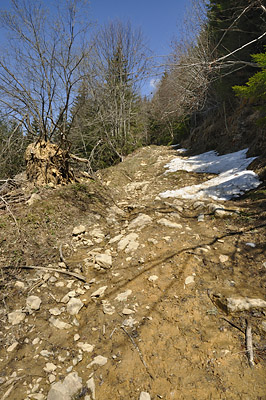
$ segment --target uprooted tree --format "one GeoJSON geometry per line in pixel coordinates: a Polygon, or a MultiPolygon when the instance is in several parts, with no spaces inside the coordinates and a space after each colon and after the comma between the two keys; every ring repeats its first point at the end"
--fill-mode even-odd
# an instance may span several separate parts
{"type": "Polygon", "coordinates": [[[87,6],[83,0],[68,0],[55,6],[51,15],[40,0],[11,0],[11,9],[7,11],[1,11],[0,15],[2,27],[6,29],[9,36],[8,48],[1,52],[0,61],[0,102],[2,111],[16,120],[22,128],[25,136],[33,137],[33,143],[26,149],[27,178],[40,184],[51,183],[57,184],[69,182],[74,178],[70,169],[69,162],[71,157],[68,137],[75,115],[70,112],[78,88],[83,78],[82,71],[82,65],[86,60],[89,54],[89,46],[86,39],[88,34],[89,24],[86,15],[87,6]]]}

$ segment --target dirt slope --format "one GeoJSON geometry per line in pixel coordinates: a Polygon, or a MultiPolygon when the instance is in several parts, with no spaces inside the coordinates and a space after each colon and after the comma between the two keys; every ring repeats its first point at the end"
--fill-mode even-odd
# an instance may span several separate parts
{"type": "MultiPolygon", "coordinates": [[[[248,199],[224,204],[230,212],[215,213],[210,201],[204,202],[158,198],[158,194],[165,190],[201,182],[210,175],[181,172],[164,174],[164,165],[176,155],[169,148],[152,146],[139,150],[117,166],[99,172],[98,179],[102,186],[102,200],[95,202],[89,197],[86,212],[74,215],[74,207],[60,225],[53,247],[62,243],[60,264],[55,252],[47,252],[39,266],[62,270],[65,261],[70,272],[85,276],[85,283],[79,277],[46,270],[17,270],[17,277],[10,272],[9,296],[3,296],[1,315],[0,386],[2,399],[18,400],[33,399],[70,399],[72,394],[57,397],[50,391],[54,382],[64,382],[65,377],[74,372],[78,374],[80,385],[76,384],[75,399],[119,400],[158,399],[172,400],[187,399],[266,399],[266,307],[252,306],[246,300],[248,310],[234,311],[229,307],[233,299],[261,299],[261,305],[265,306],[266,266],[265,243],[265,202],[258,192],[248,199]],[[250,367],[245,344],[246,319],[251,327],[254,353],[254,366],[250,367]],[[73,235],[72,229],[82,224],[73,235]]],[[[28,247],[33,249],[30,234],[23,246],[29,260],[28,247]]],[[[3,249],[1,259],[3,264],[11,261],[3,249]]],[[[68,196],[62,197],[62,210],[68,203],[68,196]]],[[[2,280],[7,279],[7,271],[2,268],[2,280]]],[[[24,210],[34,206],[22,205],[24,210]]],[[[20,211],[13,209],[14,216],[20,211]]]]}

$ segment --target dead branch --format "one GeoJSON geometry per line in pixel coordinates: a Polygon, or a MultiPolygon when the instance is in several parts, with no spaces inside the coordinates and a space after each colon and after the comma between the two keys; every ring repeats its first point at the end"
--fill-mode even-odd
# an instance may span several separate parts
{"type": "MultiPolygon", "coordinates": [[[[60,269],[56,268],[45,267],[35,266],[21,266],[18,268],[25,269],[34,269],[47,271],[56,272],[67,275],[72,276],[82,281],[86,282],[86,278],[82,275],[65,270],[60,269]]],[[[1,268],[9,268],[12,266],[5,266],[1,268]]]]}
{"type": "Polygon", "coordinates": [[[251,326],[248,320],[246,318],[246,329],[245,333],[246,337],[246,351],[248,360],[251,368],[255,366],[254,359],[253,347],[252,338],[252,333],[251,326]]]}
{"type": "Polygon", "coordinates": [[[5,205],[6,208],[9,213],[13,219],[17,228],[18,232],[19,233],[20,233],[20,229],[17,221],[14,215],[9,207],[9,205],[7,201],[5,200],[3,196],[0,196],[0,198],[5,205]]]}
{"type": "Polygon", "coordinates": [[[136,349],[138,352],[140,358],[149,375],[153,380],[155,378],[152,375],[149,371],[149,369],[147,365],[139,348],[135,342],[133,338],[122,325],[121,328],[129,338],[133,345],[136,349]]]}

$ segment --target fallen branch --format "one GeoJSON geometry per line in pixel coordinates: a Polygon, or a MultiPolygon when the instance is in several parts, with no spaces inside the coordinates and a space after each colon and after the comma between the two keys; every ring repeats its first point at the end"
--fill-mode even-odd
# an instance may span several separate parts
{"type": "Polygon", "coordinates": [[[8,203],[7,202],[3,197],[4,196],[0,196],[0,198],[4,204],[7,210],[10,214],[14,221],[18,231],[18,233],[20,233],[20,229],[17,221],[14,215],[9,207],[8,203]]]}
{"type": "Polygon", "coordinates": [[[145,361],[139,348],[135,342],[133,338],[122,325],[121,328],[126,334],[130,339],[132,343],[138,352],[140,358],[150,377],[154,380],[154,378],[150,372],[149,373],[149,369],[145,361]]]}
{"type": "Polygon", "coordinates": [[[246,333],[245,331],[246,337],[246,351],[249,364],[251,368],[255,366],[254,359],[253,346],[252,342],[252,338],[251,325],[250,325],[248,320],[246,318],[246,333]]]}
{"type": "MultiPolygon", "coordinates": [[[[82,275],[65,270],[54,268],[47,267],[29,266],[21,266],[18,268],[25,269],[34,269],[47,271],[56,272],[67,275],[72,276],[82,281],[86,282],[86,278],[82,275]]],[[[13,266],[11,266],[5,266],[1,268],[9,268],[13,266]]]]}

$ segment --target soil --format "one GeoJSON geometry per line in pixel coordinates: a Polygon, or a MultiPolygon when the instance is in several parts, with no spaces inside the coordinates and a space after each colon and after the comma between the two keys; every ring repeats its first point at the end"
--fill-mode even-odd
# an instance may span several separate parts
{"type": "MultiPolygon", "coordinates": [[[[53,380],[60,381],[71,371],[76,371],[81,378],[84,386],[75,399],[89,399],[92,394],[85,386],[90,377],[94,378],[97,400],[112,400],[139,399],[141,391],[149,393],[152,400],[207,399],[266,400],[266,308],[254,309],[229,313],[226,303],[227,298],[253,298],[265,300],[266,274],[265,236],[266,216],[265,190],[259,189],[240,199],[222,204],[230,211],[220,219],[208,210],[211,201],[198,202],[179,199],[162,199],[157,195],[165,190],[199,183],[209,178],[211,174],[198,174],[181,171],[165,174],[164,165],[176,156],[174,151],[166,147],[150,146],[137,151],[118,165],[98,172],[96,181],[83,179],[80,183],[55,189],[45,188],[39,190],[40,199],[31,205],[19,203],[1,211],[1,309],[0,392],[4,400],[46,399],[53,380]],[[69,291],[75,291],[74,296],[85,304],[76,315],[69,314],[62,299],[69,291]],[[245,332],[247,322],[251,325],[255,367],[250,366],[246,349],[245,332]],[[65,263],[68,267],[67,272],[82,274],[86,282],[67,274],[44,270],[24,269],[25,265],[62,269],[65,263]],[[71,325],[68,329],[60,330],[51,324],[51,309],[60,308],[60,315],[53,317],[71,325]],[[15,326],[10,323],[8,316],[13,310],[21,310],[26,314],[24,320],[15,326]],[[33,295],[38,296],[42,302],[38,310],[25,309],[26,299],[33,295]],[[97,254],[112,255],[112,264],[110,268],[96,264],[97,254]],[[94,357],[101,355],[107,358],[107,364],[88,366],[94,357]],[[79,341],[94,346],[92,352],[82,351],[78,346],[79,341]],[[131,233],[135,235],[130,247],[123,248],[122,242],[131,233]],[[86,231],[73,236],[73,227],[83,225],[86,231]],[[48,373],[44,369],[47,363],[53,363],[57,369],[48,373]],[[92,297],[93,292],[106,286],[101,296],[92,297]],[[144,225],[136,224],[136,218],[144,215],[144,225]],[[126,299],[120,301],[118,295],[127,292],[126,299]],[[15,350],[10,350],[10,346],[16,342],[15,350]]],[[[25,200],[30,194],[24,189],[25,200]]]]}

